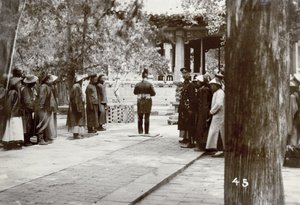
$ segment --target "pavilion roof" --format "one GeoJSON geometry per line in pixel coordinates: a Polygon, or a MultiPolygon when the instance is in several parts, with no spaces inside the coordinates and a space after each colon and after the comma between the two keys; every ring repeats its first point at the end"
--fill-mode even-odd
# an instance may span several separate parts
{"type": "MultiPolygon", "coordinates": [[[[187,21],[186,22],[185,15],[183,14],[174,14],[170,15],[166,14],[150,14],[148,15],[150,22],[152,22],[154,24],[159,28],[166,26],[171,27],[176,27],[193,26],[193,24],[187,21]]],[[[203,17],[199,16],[200,17],[195,17],[194,20],[198,23],[197,26],[205,27],[207,24],[203,19],[203,17]]]]}
{"type": "MultiPolygon", "coordinates": [[[[154,23],[157,27],[163,27],[165,26],[172,27],[191,26],[192,24],[186,21],[185,18],[185,13],[183,7],[182,9],[181,0],[145,0],[144,4],[143,11],[149,18],[150,22],[154,23]]],[[[206,26],[206,24],[203,20],[203,18],[199,16],[194,19],[199,25],[197,26],[206,26]]]]}

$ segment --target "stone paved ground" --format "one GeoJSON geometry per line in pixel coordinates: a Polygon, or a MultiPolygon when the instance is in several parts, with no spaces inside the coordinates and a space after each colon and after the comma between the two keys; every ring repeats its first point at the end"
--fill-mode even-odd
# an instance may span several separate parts
{"type": "MultiPolygon", "coordinates": [[[[223,204],[224,158],[218,158],[214,159],[209,156],[203,156],[185,169],[181,165],[190,163],[202,153],[196,153],[192,150],[180,148],[178,142],[178,132],[176,126],[169,126],[166,122],[167,117],[151,116],[151,126],[153,133],[162,133],[161,137],[150,138],[144,137],[128,137],[128,134],[136,133],[136,123],[128,124],[108,125],[108,131],[100,133],[96,136],[88,136],[81,140],[73,140],[64,125],[65,117],[59,117],[59,136],[52,145],[27,147],[20,150],[0,151],[0,205],[19,204],[23,205],[32,204],[40,205],[45,204],[66,204],[70,205],[103,204],[121,205],[128,204],[138,195],[142,196],[143,192],[153,188],[151,182],[154,178],[155,183],[160,180],[164,181],[161,186],[138,203],[148,205],[159,204],[223,204]],[[176,177],[163,179],[174,171],[176,177]],[[163,173],[169,170],[169,174],[163,173]]],[[[283,172],[286,200],[287,204],[300,204],[300,169],[284,168],[283,172]]]]}
{"type": "Polygon", "coordinates": [[[167,184],[161,187],[148,196],[143,199],[138,205],[185,205],[214,204],[223,204],[224,176],[224,158],[213,158],[210,156],[204,156],[195,162],[181,173],[175,177],[167,184]]]}
{"type": "Polygon", "coordinates": [[[99,133],[99,135],[79,140],[71,140],[70,134],[66,132],[63,125],[59,128],[59,139],[56,139],[53,144],[45,146],[39,146],[27,147],[22,150],[5,151],[1,151],[0,158],[2,160],[0,172],[3,179],[0,183],[2,190],[0,193],[0,204],[92,204],[101,201],[102,198],[132,182],[145,174],[153,172],[153,176],[163,164],[180,163],[180,156],[191,150],[179,148],[176,126],[171,126],[167,125],[166,117],[152,117],[153,121],[151,126],[154,133],[161,133],[162,137],[128,137],[128,134],[136,133],[135,124],[108,125],[108,131],[99,133]],[[26,177],[26,174],[33,176],[26,177]]]}
{"type": "MultiPolygon", "coordinates": [[[[142,200],[138,205],[197,205],[204,204],[202,205],[217,204],[224,204],[224,158],[213,158],[209,156],[203,156],[182,172],[175,177],[168,183],[158,189],[142,200]]],[[[285,194],[285,201],[287,205],[300,205],[300,168],[295,168],[283,167],[283,174],[285,194]]]]}

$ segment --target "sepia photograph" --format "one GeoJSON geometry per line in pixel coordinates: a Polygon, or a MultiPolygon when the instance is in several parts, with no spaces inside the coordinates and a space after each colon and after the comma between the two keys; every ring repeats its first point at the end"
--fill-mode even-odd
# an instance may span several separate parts
{"type": "Polygon", "coordinates": [[[300,205],[300,0],[0,0],[0,205],[210,205],[300,205]]]}

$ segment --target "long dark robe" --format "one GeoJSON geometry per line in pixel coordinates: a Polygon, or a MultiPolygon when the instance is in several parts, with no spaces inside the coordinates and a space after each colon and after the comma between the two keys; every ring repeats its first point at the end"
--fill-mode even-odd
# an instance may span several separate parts
{"type": "Polygon", "coordinates": [[[26,86],[23,87],[21,94],[21,102],[23,110],[23,119],[24,133],[29,134],[29,136],[31,136],[35,133],[33,133],[34,129],[33,127],[34,123],[33,118],[34,106],[35,102],[33,90],[30,88],[26,86]]]}
{"type": "Polygon", "coordinates": [[[83,94],[82,89],[79,83],[75,83],[72,88],[70,94],[70,102],[68,111],[67,124],[68,127],[70,131],[70,129],[75,126],[85,126],[85,109],[84,98],[83,94]]]}
{"type": "Polygon", "coordinates": [[[54,127],[50,125],[51,120],[52,112],[56,112],[58,109],[58,107],[53,90],[50,85],[46,84],[42,84],[39,88],[39,90],[36,102],[36,108],[37,112],[36,112],[38,120],[37,127],[36,125],[37,134],[46,134],[48,138],[52,138],[55,132],[54,127]]]}
{"type": "Polygon", "coordinates": [[[89,84],[86,89],[86,99],[87,107],[86,105],[87,119],[87,127],[98,127],[99,123],[98,122],[98,103],[99,105],[98,99],[97,90],[95,85],[89,84]]]}
{"type": "Polygon", "coordinates": [[[209,125],[207,122],[207,121],[209,118],[209,112],[211,108],[212,94],[209,88],[205,86],[202,86],[202,87],[198,89],[196,94],[198,102],[196,117],[196,129],[195,138],[198,143],[205,144],[207,140],[207,136],[209,127],[209,125]]]}
{"type": "Polygon", "coordinates": [[[6,112],[4,108],[4,106],[6,102],[6,91],[5,87],[1,84],[0,85],[0,141],[1,141],[5,130],[6,122],[6,112]]]}
{"type": "Polygon", "coordinates": [[[106,117],[106,112],[107,100],[106,89],[104,84],[98,83],[96,87],[97,89],[99,107],[98,114],[99,125],[102,125],[106,123],[107,122],[106,117]]]}
{"type": "Polygon", "coordinates": [[[195,117],[197,102],[195,94],[195,85],[192,83],[186,80],[183,85],[183,89],[182,89],[180,101],[178,109],[179,114],[178,121],[178,130],[182,130],[190,132],[189,133],[189,135],[193,135],[195,130],[195,117]]]}

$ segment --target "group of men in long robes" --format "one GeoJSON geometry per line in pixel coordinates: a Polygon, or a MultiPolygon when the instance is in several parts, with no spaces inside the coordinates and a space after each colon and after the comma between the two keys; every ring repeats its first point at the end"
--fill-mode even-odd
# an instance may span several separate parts
{"type": "Polygon", "coordinates": [[[208,75],[198,75],[191,83],[190,76],[191,70],[187,68],[182,68],[181,71],[184,81],[182,84],[180,102],[178,110],[179,114],[178,121],[178,128],[180,137],[184,138],[178,142],[185,144],[181,148],[195,148],[194,151],[205,151],[210,154],[213,154],[213,157],[220,157],[224,155],[223,150],[217,150],[218,138],[221,137],[223,144],[223,149],[225,149],[224,133],[225,135],[224,124],[224,119],[225,99],[223,75],[224,74],[218,73],[214,79],[210,80],[208,75]]]}
{"type": "Polygon", "coordinates": [[[21,148],[23,146],[28,146],[32,145],[31,138],[36,135],[38,140],[34,143],[41,145],[46,145],[52,142],[56,135],[54,114],[58,108],[57,100],[53,86],[57,78],[58,77],[50,74],[41,78],[39,86],[38,83],[38,77],[31,74],[25,76],[20,68],[13,69],[13,76],[10,78],[6,77],[2,78],[0,93],[1,102],[0,109],[1,114],[0,125],[0,137],[5,149],[21,148]]]}
{"type": "Polygon", "coordinates": [[[105,131],[104,125],[106,124],[106,120],[107,98],[105,84],[105,75],[101,74],[102,75],[97,76],[97,74],[92,74],[88,77],[90,78],[90,82],[86,89],[85,96],[83,92],[82,87],[83,79],[84,81],[87,77],[83,75],[76,75],[73,86],[70,92],[70,101],[68,113],[67,123],[69,131],[73,134],[73,139],[79,139],[83,137],[84,131],[84,127],[87,122],[88,133],[97,133],[97,131],[105,131]],[[86,104],[86,110],[84,109],[86,104]],[[86,112],[86,118],[84,117],[86,112]]]}

